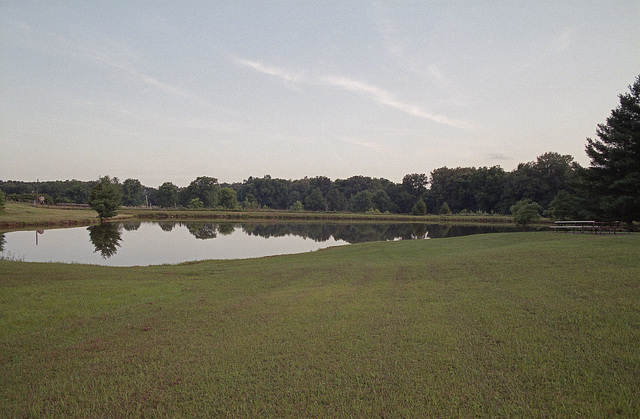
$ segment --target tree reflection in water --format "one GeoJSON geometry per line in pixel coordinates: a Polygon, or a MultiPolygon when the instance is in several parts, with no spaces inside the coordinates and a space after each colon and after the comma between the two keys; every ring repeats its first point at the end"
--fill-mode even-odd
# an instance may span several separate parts
{"type": "Polygon", "coordinates": [[[88,227],[90,240],[95,248],[95,252],[100,252],[103,259],[109,258],[117,253],[117,247],[120,247],[120,243],[122,236],[122,232],[123,224],[102,223],[101,224],[88,227]]]}
{"type": "Polygon", "coordinates": [[[172,221],[164,221],[162,222],[157,222],[157,223],[163,231],[170,232],[171,232],[176,225],[176,222],[172,221]]]}
{"type": "Polygon", "coordinates": [[[130,222],[125,222],[121,223],[122,227],[127,231],[136,231],[140,228],[141,224],[141,222],[139,221],[128,221],[130,222]]]}
{"type": "MultiPolygon", "coordinates": [[[[266,238],[292,236],[297,236],[319,242],[324,242],[332,239],[349,243],[360,243],[372,241],[408,240],[415,239],[440,238],[501,231],[511,231],[512,227],[498,227],[413,223],[385,223],[381,224],[365,223],[340,223],[336,224],[320,223],[240,223],[226,222],[218,223],[202,221],[194,222],[163,222],[156,223],[164,231],[170,232],[177,226],[185,227],[196,239],[206,240],[229,235],[240,229],[246,235],[266,238]]],[[[99,252],[104,259],[115,255],[122,239],[122,230],[135,231],[140,227],[140,223],[136,222],[112,224],[108,223],[89,227],[91,241],[95,247],[95,252],[99,252]]],[[[3,244],[3,236],[0,235],[0,251],[3,244]]]]}
{"type": "MultiPolygon", "coordinates": [[[[241,228],[244,233],[250,236],[256,236],[265,238],[290,236],[291,235],[322,242],[332,239],[349,243],[361,243],[371,241],[408,240],[413,239],[440,238],[503,231],[511,231],[513,227],[507,226],[503,227],[487,226],[433,224],[415,223],[386,223],[382,224],[364,223],[346,223],[342,224],[312,223],[303,224],[293,223],[224,223],[202,222],[187,222],[180,224],[185,226],[189,232],[199,239],[208,239],[215,238],[219,235],[228,235],[234,232],[236,228],[241,228]]],[[[161,227],[167,230],[167,225],[161,227]]]]}
{"type": "Polygon", "coordinates": [[[217,237],[218,228],[218,224],[215,223],[197,222],[186,223],[187,230],[198,239],[212,239],[217,237]]]}

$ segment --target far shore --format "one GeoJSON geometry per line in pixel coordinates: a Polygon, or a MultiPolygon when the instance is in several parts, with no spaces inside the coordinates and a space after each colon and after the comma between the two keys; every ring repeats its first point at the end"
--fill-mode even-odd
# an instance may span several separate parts
{"type": "MultiPolygon", "coordinates": [[[[389,214],[310,212],[299,212],[276,210],[234,211],[208,210],[154,209],[122,208],[117,216],[108,221],[133,221],[172,220],[178,221],[201,220],[232,222],[245,222],[249,221],[272,222],[292,221],[301,222],[351,222],[436,223],[502,225],[513,223],[513,218],[505,215],[465,214],[415,216],[406,214],[389,214]]],[[[39,206],[21,203],[8,202],[4,212],[0,212],[0,232],[39,227],[49,228],[79,226],[96,224],[100,222],[96,212],[87,208],[60,208],[53,206],[39,206]]],[[[542,218],[537,224],[545,225],[551,222],[542,218]]]]}

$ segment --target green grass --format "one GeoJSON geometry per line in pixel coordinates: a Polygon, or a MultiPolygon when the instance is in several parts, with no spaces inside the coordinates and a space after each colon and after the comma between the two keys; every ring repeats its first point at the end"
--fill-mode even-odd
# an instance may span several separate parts
{"type": "Polygon", "coordinates": [[[97,213],[90,209],[66,209],[38,207],[23,203],[7,202],[4,211],[0,211],[0,228],[18,228],[28,226],[43,226],[64,225],[87,224],[98,222],[97,213]]]}
{"type": "Polygon", "coordinates": [[[234,416],[308,417],[533,416],[640,416],[640,235],[583,235],[544,233],[510,233],[435,240],[357,244],[305,254],[233,261],[216,261],[138,268],[123,268],[0,261],[0,417],[181,417],[234,416]]]}

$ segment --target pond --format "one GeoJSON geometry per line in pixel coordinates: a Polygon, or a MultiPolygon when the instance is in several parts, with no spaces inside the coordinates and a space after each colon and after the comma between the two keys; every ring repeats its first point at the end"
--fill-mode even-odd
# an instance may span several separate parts
{"type": "Polygon", "coordinates": [[[173,222],[123,222],[72,228],[30,231],[17,231],[0,234],[0,258],[36,262],[53,262],[76,263],[116,266],[141,266],[178,263],[206,259],[238,259],[307,252],[333,246],[372,241],[442,238],[464,235],[514,231],[512,226],[481,226],[410,223],[388,224],[357,223],[349,224],[314,223],[251,223],[173,222]]]}

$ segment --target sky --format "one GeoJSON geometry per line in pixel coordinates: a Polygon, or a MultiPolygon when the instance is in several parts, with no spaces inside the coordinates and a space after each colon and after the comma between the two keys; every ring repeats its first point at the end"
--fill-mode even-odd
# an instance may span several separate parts
{"type": "Polygon", "coordinates": [[[64,1],[0,0],[0,180],[94,180],[103,175],[136,179],[153,188],[167,181],[183,187],[201,175],[231,183],[266,175],[286,179],[326,176],[333,180],[358,175],[385,178],[398,183],[409,173],[429,173],[438,167],[500,166],[508,171],[547,152],[568,154],[585,167],[590,163],[585,153],[586,137],[595,138],[597,125],[603,123],[640,72],[640,4],[637,0],[527,1],[257,1],[64,1]]]}

